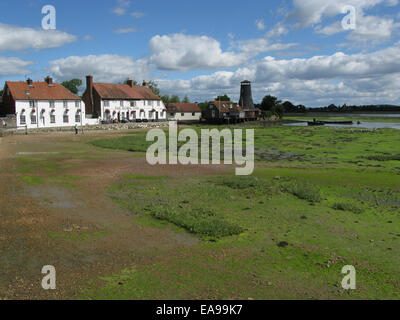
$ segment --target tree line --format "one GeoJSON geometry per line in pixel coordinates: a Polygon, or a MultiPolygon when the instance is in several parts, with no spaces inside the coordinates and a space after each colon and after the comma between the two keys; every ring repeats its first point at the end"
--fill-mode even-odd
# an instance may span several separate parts
{"type": "Polygon", "coordinates": [[[324,107],[308,109],[308,111],[317,112],[328,112],[333,113],[337,112],[340,113],[363,112],[400,112],[400,106],[390,105],[362,105],[358,106],[354,105],[349,105],[349,106],[345,104],[341,106],[337,106],[334,104],[332,104],[324,107]]]}

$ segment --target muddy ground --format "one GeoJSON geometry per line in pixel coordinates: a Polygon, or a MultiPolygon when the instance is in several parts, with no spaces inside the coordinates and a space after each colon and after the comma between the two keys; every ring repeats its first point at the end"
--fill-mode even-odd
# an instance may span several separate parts
{"type": "MultiPolygon", "coordinates": [[[[88,132],[85,136],[75,136],[70,133],[59,133],[4,137],[0,139],[0,266],[1,270],[0,285],[0,299],[79,299],[79,293],[88,288],[90,281],[104,274],[111,274],[126,268],[149,265],[173,254],[180,248],[193,246],[198,242],[197,238],[185,233],[176,233],[170,230],[135,225],[129,213],[122,209],[107,196],[107,188],[124,174],[159,175],[194,175],[220,173],[231,169],[221,166],[206,167],[178,166],[149,166],[144,157],[132,156],[125,152],[102,151],[88,145],[87,141],[98,137],[117,136],[123,133],[88,132]],[[20,159],[34,157],[59,162],[55,171],[51,175],[59,174],[78,177],[83,177],[69,186],[48,182],[38,185],[24,183],[24,171],[20,169],[20,159]],[[57,275],[57,290],[44,291],[41,286],[42,276],[41,271],[44,265],[52,265],[56,267],[57,275]],[[84,150],[84,156],[77,157],[73,155],[76,145],[84,150]],[[76,235],[78,240],[65,241],[60,235],[76,235]],[[89,235],[89,240],[79,241],[79,235],[89,235]]],[[[30,175],[46,176],[46,172],[41,168],[30,171],[30,175]]]]}

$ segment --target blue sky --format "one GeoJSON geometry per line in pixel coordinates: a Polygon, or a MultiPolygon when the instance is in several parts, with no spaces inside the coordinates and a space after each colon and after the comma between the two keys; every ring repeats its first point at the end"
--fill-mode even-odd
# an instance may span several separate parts
{"type": "Polygon", "coordinates": [[[110,0],[106,1],[16,0],[3,0],[0,14],[0,86],[7,80],[24,80],[26,75],[38,81],[50,73],[58,82],[78,77],[84,79],[85,74],[93,74],[96,82],[120,82],[129,77],[138,80],[157,80],[163,94],[188,95],[192,101],[212,100],[217,94],[227,93],[234,99],[238,98],[240,81],[246,79],[253,81],[254,99],[258,102],[265,94],[273,94],[284,100],[313,107],[334,103],[339,104],[389,103],[400,104],[400,6],[398,0],[295,0],[201,1],[181,0],[159,1],[110,0]],[[42,8],[45,4],[56,7],[57,30],[42,30],[42,8]],[[342,11],[345,6],[354,7],[356,26],[351,30],[343,30],[342,20],[349,12],[342,11]]]}

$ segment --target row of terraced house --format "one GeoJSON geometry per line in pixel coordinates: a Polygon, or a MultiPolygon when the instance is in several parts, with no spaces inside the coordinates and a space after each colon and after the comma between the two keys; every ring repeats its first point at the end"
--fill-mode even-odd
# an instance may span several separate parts
{"type": "Polygon", "coordinates": [[[35,82],[30,79],[26,81],[6,81],[0,106],[0,116],[14,119],[16,128],[31,128],[65,127],[79,125],[92,125],[102,123],[141,122],[150,122],[174,120],[179,121],[200,121],[201,111],[197,104],[190,103],[165,105],[159,96],[155,95],[151,89],[144,84],[138,87],[133,80],[128,80],[126,84],[93,83],[93,77],[89,75],[86,79],[86,90],[81,98],[71,92],[60,84],[54,83],[52,78],[47,76],[44,82],[35,82]]]}
{"type": "Polygon", "coordinates": [[[132,79],[123,84],[94,83],[93,78],[90,74],[86,79],[86,89],[82,98],[72,93],[62,85],[53,82],[52,77],[46,77],[44,82],[35,82],[30,79],[18,82],[6,81],[0,106],[0,116],[12,119],[15,127],[23,129],[93,125],[114,123],[174,121],[183,122],[199,122],[202,118],[206,121],[212,123],[233,123],[257,120],[262,112],[254,106],[251,89],[251,84],[248,80],[241,83],[241,93],[239,103],[227,101],[214,101],[202,112],[196,103],[173,103],[165,105],[161,98],[154,94],[144,81],[142,86],[136,84],[132,79]]]}

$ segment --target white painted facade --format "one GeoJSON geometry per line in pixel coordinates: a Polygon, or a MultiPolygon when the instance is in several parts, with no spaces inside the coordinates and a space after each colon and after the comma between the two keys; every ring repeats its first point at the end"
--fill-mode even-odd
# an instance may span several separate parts
{"type": "Polygon", "coordinates": [[[26,128],[31,129],[36,128],[63,127],[79,125],[86,125],[85,107],[84,102],[80,100],[70,100],[66,101],[52,100],[34,100],[30,101],[24,100],[16,100],[15,105],[16,119],[17,127],[20,129],[26,128]]]}
{"type": "Polygon", "coordinates": [[[119,120],[137,120],[144,121],[142,120],[153,121],[167,121],[167,115],[166,108],[164,104],[161,100],[101,100],[101,119],[106,121],[119,120]]]}
{"type": "Polygon", "coordinates": [[[193,112],[195,113],[189,112],[174,112],[168,111],[168,120],[173,121],[200,121],[201,117],[201,112],[193,112]]]}

